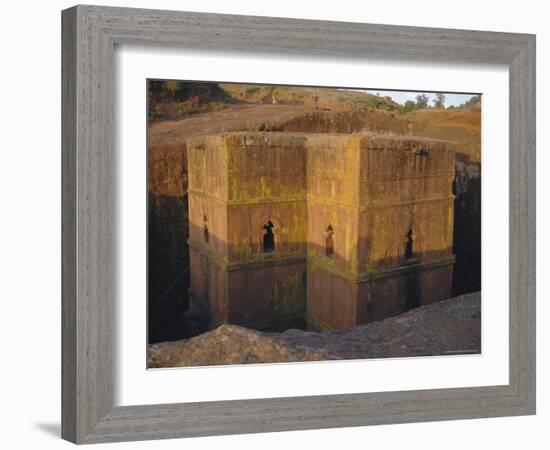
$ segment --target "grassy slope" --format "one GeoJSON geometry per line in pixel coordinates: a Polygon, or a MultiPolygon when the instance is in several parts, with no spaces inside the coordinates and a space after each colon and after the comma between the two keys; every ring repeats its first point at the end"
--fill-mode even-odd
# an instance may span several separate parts
{"type": "Polygon", "coordinates": [[[227,83],[219,85],[233,98],[244,102],[268,104],[290,104],[335,111],[351,110],[358,111],[365,111],[375,109],[381,109],[391,111],[397,111],[400,106],[387,97],[379,97],[364,92],[327,88],[301,87],[243,84],[231,84],[227,83]]]}

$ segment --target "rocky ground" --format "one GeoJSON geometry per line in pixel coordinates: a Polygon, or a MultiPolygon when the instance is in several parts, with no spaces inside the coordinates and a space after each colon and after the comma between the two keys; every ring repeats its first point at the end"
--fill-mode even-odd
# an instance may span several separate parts
{"type": "Polygon", "coordinates": [[[472,353],[479,353],[481,349],[481,316],[480,293],[476,292],[418,308],[398,316],[356,327],[349,330],[320,333],[292,329],[281,333],[260,332],[233,325],[222,325],[214,330],[190,339],[150,345],[148,349],[148,368],[254,363],[265,363],[414,356],[472,353]]]}

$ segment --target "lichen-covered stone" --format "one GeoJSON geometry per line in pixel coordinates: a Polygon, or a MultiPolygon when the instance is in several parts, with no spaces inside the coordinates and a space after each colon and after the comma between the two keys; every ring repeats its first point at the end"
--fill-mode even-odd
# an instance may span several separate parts
{"type": "Polygon", "coordinates": [[[262,329],[303,315],[311,326],[324,329],[344,328],[397,314],[411,307],[450,297],[452,287],[452,265],[454,148],[451,143],[433,139],[363,133],[351,134],[261,133],[239,132],[191,138],[187,141],[189,177],[189,238],[191,261],[191,300],[201,304],[210,304],[213,324],[235,323],[262,329]],[[269,248],[265,244],[265,233],[271,233],[269,248]],[[290,280],[300,280],[299,289],[290,280]],[[327,232],[332,233],[327,245],[327,232]]]}

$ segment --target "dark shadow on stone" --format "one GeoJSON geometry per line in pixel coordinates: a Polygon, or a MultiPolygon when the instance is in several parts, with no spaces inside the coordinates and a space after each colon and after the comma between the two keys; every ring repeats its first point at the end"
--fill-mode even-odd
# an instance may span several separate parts
{"type": "MultiPolygon", "coordinates": [[[[350,261],[336,250],[328,257],[326,253],[326,246],[303,242],[296,242],[276,247],[272,253],[264,253],[262,243],[255,244],[243,262],[239,261],[238,253],[233,255],[231,249],[227,249],[227,242],[211,231],[208,245],[202,242],[200,224],[190,223],[189,228],[193,240],[191,253],[196,262],[191,264],[192,274],[199,269],[201,276],[198,291],[192,284],[190,302],[199,306],[187,312],[190,321],[186,322],[187,332],[194,335],[198,330],[206,331],[216,325],[207,324],[208,304],[217,305],[212,317],[218,317],[217,324],[226,323],[264,331],[284,331],[277,322],[285,315],[276,309],[262,318],[256,317],[256,309],[244,310],[251,292],[273,274],[273,280],[277,287],[280,299],[287,296],[283,293],[279,282],[280,270],[295,267],[296,274],[307,271],[306,260],[314,257],[311,267],[324,270],[327,275],[321,275],[324,282],[339,288],[315,288],[307,280],[303,281],[303,304],[308,305],[308,295],[318,291],[322,309],[328,308],[326,292],[334,291],[334,303],[341,303],[342,297],[354,290],[357,282],[347,280],[359,276],[363,281],[359,282],[364,293],[359,294],[357,308],[364,312],[357,316],[358,323],[365,323],[372,320],[380,320],[429,303],[451,297],[452,281],[452,267],[444,268],[452,264],[452,247],[447,247],[427,252],[413,251],[413,257],[406,258],[404,254],[385,258],[371,262],[373,268],[367,271],[367,262],[360,260],[362,269],[357,273],[352,269],[350,261]],[[223,304],[215,294],[219,289],[210,286],[209,280],[226,279],[220,276],[226,269],[215,270],[222,255],[227,253],[232,256],[227,274],[235,274],[243,271],[248,273],[242,284],[242,291],[238,295],[234,283],[228,285],[233,297],[242,299],[224,311],[233,319],[219,321],[225,314],[216,309],[223,304]],[[400,274],[385,276],[385,272],[398,270],[400,274]],[[366,281],[364,277],[370,273],[376,276],[370,281],[366,281]],[[285,259],[290,257],[304,260],[289,262],[285,259]],[[389,294],[391,301],[382,301],[389,294]],[[239,315],[243,317],[242,322],[235,318],[239,315]],[[372,298],[367,301],[367,296],[372,294],[372,298]],[[268,323],[271,318],[273,327],[268,323]]],[[[368,237],[361,237],[358,243],[359,248],[369,247],[368,237]]],[[[302,328],[298,322],[287,328],[302,328]]],[[[259,302],[263,296],[256,295],[259,302]]],[[[303,312],[294,310],[297,315],[303,312]]]]}
{"type": "Polygon", "coordinates": [[[183,323],[184,319],[184,313],[188,307],[189,269],[189,255],[187,242],[188,234],[188,223],[187,196],[181,197],[160,196],[148,195],[148,225],[147,230],[148,240],[147,244],[148,308],[148,339],[149,343],[185,338],[183,323]]]}
{"type": "Polygon", "coordinates": [[[471,292],[481,291],[481,179],[480,175],[481,169],[480,163],[470,161],[466,155],[457,154],[455,181],[453,185],[453,192],[455,196],[454,211],[454,221],[453,252],[456,258],[453,277],[453,297],[471,292]]]}

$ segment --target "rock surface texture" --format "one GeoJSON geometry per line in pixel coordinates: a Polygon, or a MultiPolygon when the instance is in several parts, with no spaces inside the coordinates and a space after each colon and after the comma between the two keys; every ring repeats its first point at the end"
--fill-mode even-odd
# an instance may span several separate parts
{"type": "Polygon", "coordinates": [[[155,368],[256,363],[268,363],[352,359],[481,353],[481,316],[480,293],[476,292],[414,309],[398,316],[340,331],[321,333],[310,332],[293,329],[280,333],[260,332],[232,325],[223,325],[211,331],[187,340],[168,342],[150,345],[148,349],[148,368],[155,368]]]}

